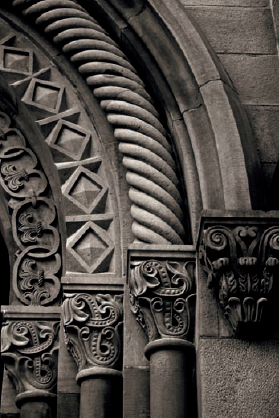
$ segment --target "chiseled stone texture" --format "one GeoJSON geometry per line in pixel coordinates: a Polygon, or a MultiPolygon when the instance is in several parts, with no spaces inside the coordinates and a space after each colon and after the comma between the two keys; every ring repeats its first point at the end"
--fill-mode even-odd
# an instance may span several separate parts
{"type": "Polygon", "coordinates": [[[271,10],[267,8],[259,8],[221,7],[211,6],[205,7],[186,7],[190,15],[194,18],[213,47],[216,53],[241,53],[272,54],[276,54],[276,40],[275,40],[271,10]]]}
{"type": "Polygon", "coordinates": [[[241,100],[245,104],[270,105],[279,104],[279,84],[278,86],[279,70],[278,57],[275,55],[259,55],[253,56],[242,54],[226,54],[218,56],[228,72],[233,84],[237,91],[241,100]]]}
{"type": "Polygon", "coordinates": [[[257,150],[261,161],[262,171],[265,183],[268,187],[271,181],[279,155],[279,144],[278,140],[279,124],[279,106],[272,106],[274,105],[267,106],[247,105],[245,107],[257,145],[257,150]]]}
{"type": "Polygon", "coordinates": [[[230,339],[200,339],[199,344],[200,360],[199,364],[200,374],[201,407],[200,418],[266,418],[277,418],[279,414],[279,341],[272,341],[252,342],[230,339]]]}

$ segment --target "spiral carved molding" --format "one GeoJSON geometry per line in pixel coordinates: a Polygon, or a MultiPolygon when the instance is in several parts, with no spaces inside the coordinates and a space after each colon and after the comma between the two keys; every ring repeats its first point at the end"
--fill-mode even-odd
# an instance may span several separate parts
{"type": "Polygon", "coordinates": [[[113,126],[115,137],[119,143],[119,149],[123,155],[123,164],[127,171],[126,178],[129,185],[129,197],[131,201],[132,231],[136,241],[157,244],[183,244],[185,237],[183,222],[182,200],[179,190],[179,182],[176,172],[176,166],[168,139],[168,135],[162,124],[143,83],[132,66],[117,45],[97,22],[80,6],[72,0],[14,0],[12,4],[28,18],[34,21],[40,30],[53,39],[54,43],[67,55],[91,88],[95,97],[99,100],[102,108],[106,113],[109,123],[113,126]]]}

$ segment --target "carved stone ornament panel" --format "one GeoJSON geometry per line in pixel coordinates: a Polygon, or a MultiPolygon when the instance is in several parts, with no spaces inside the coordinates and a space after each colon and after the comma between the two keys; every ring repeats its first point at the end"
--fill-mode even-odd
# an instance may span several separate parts
{"type": "Polygon", "coordinates": [[[271,295],[278,274],[279,258],[279,227],[275,226],[266,229],[260,224],[253,223],[230,228],[222,225],[212,226],[204,230],[200,251],[200,257],[202,265],[208,276],[208,287],[215,289],[220,305],[224,312],[225,317],[229,320],[234,331],[239,332],[243,324],[255,324],[261,321],[263,311],[271,295]]]}
{"type": "Polygon", "coordinates": [[[121,338],[121,333],[123,314],[122,295],[99,294],[93,295],[84,293],[80,294],[67,294],[63,306],[65,337],[67,346],[77,364],[79,371],[92,366],[107,367],[112,367],[117,368],[121,361],[121,349],[122,345],[121,338]]]}
{"type": "Polygon", "coordinates": [[[131,261],[129,282],[130,292],[130,306],[132,311],[136,316],[137,320],[147,334],[149,341],[166,337],[171,337],[187,339],[191,339],[194,321],[195,299],[195,279],[194,277],[195,265],[194,261],[160,261],[152,259],[144,261],[131,261]]]}
{"type": "Polygon", "coordinates": [[[59,322],[18,320],[19,321],[8,321],[2,326],[1,349],[2,357],[9,376],[13,383],[18,394],[28,391],[35,390],[46,390],[52,392],[56,391],[57,375],[57,361],[59,345],[58,336],[59,326],[59,322]]]}
{"type": "MultiPolygon", "coordinates": [[[[42,154],[35,155],[25,144],[30,139],[21,137],[21,141],[10,135],[9,142],[2,138],[2,147],[9,148],[11,140],[13,146],[23,146],[25,151],[12,156],[3,167],[1,173],[2,187],[14,199],[33,198],[25,214],[22,210],[15,221],[20,229],[17,240],[22,252],[32,245],[45,246],[45,253],[49,255],[48,262],[49,269],[44,278],[48,293],[62,269],[65,274],[82,273],[86,276],[107,273],[114,275],[113,280],[121,283],[120,266],[120,244],[114,245],[119,240],[117,232],[119,228],[115,215],[117,208],[110,164],[108,163],[106,145],[101,143],[103,139],[96,128],[94,102],[86,101],[93,118],[89,117],[85,106],[78,93],[79,87],[64,75],[59,68],[46,54],[39,38],[36,42],[27,35],[22,38],[22,30],[15,19],[13,27],[3,17],[1,21],[0,38],[0,74],[18,101],[24,103],[33,124],[39,128],[42,136],[49,149],[56,167],[60,183],[56,185],[56,193],[62,194],[63,208],[66,224],[66,231],[60,231],[58,235],[53,230],[56,220],[53,216],[53,206],[47,201],[42,202],[39,198],[47,197],[47,176],[42,176],[38,166],[42,154]],[[56,247],[59,234],[66,242],[64,266],[59,267],[60,261],[54,253],[50,254],[48,249],[56,247]],[[33,190],[40,205],[44,206],[45,214],[39,209],[40,219],[31,209],[34,205],[34,196],[29,190],[33,190]],[[88,231],[88,221],[90,221],[90,231],[88,231]]],[[[57,296],[47,295],[40,285],[36,295],[28,293],[27,297],[23,297],[21,288],[16,294],[24,304],[39,304],[46,305],[57,301],[57,296]]],[[[26,276],[26,263],[32,277],[27,286],[37,284],[34,278],[42,269],[33,255],[26,262],[18,260],[17,267],[26,276]]],[[[21,284],[23,279],[19,278],[21,284]]]]}
{"type": "Polygon", "coordinates": [[[12,127],[13,123],[7,114],[0,112],[0,183],[6,195],[12,220],[13,238],[18,248],[16,261],[13,267],[13,289],[15,294],[24,305],[48,305],[57,299],[61,288],[59,276],[61,268],[60,237],[57,228],[57,215],[52,199],[51,190],[46,177],[34,152],[30,149],[26,140],[19,129],[12,127]]]}

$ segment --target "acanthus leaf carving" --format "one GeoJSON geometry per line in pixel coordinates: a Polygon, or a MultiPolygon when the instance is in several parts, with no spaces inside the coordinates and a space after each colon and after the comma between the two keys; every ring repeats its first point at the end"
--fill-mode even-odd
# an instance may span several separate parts
{"type": "Polygon", "coordinates": [[[194,273],[195,265],[194,261],[183,262],[169,261],[164,262],[156,260],[149,260],[145,261],[132,261],[130,265],[130,276],[129,280],[130,294],[130,306],[132,311],[136,316],[139,323],[145,331],[150,341],[161,338],[168,337],[173,337],[186,339],[191,338],[190,333],[193,321],[192,314],[192,307],[195,297],[195,286],[194,273]]]}
{"type": "Polygon", "coordinates": [[[264,230],[261,225],[257,226],[245,225],[230,228],[222,225],[208,227],[203,232],[203,238],[200,248],[200,257],[202,266],[208,277],[208,288],[215,288],[220,305],[224,311],[224,315],[230,322],[235,332],[239,332],[242,324],[255,324],[261,321],[263,311],[273,287],[274,277],[278,273],[279,257],[279,228],[275,226],[264,230]]]}
{"type": "Polygon", "coordinates": [[[94,366],[111,367],[117,367],[121,359],[121,349],[122,345],[120,328],[121,329],[123,317],[122,295],[113,295],[108,294],[102,295],[101,294],[93,295],[83,293],[81,294],[67,294],[63,306],[64,324],[66,343],[68,348],[76,362],[78,367],[78,371],[94,366]]]}
{"type": "Polygon", "coordinates": [[[1,354],[9,376],[14,384],[18,394],[32,390],[46,390],[50,392],[55,392],[57,381],[57,360],[59,345],[58,337],[59,327],[59,322],[30,321],[26,320],[20,320],[16,321],[8,321],[2,326],[1,347],[1,354]]]}

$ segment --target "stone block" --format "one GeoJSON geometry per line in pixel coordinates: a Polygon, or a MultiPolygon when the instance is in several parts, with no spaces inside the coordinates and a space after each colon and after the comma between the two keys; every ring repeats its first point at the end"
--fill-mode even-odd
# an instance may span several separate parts
{"type": "Polygon", "coordinates": [[[198,360],[200,373],[199,380],[199,386],[200,396],[202,400],[199,413],[201,418],[233,418],[237,417],[248,418],[269,418],[278,416],[279,398],[279,372],[277,367],[279,359],[279,341],[246,341],[227,339],[200,339],[199,344],[198,360]]]}
{"type": "Polygon", "coordinates": [[[123,391],[124,403],[123,418],[149,418],[150,414],[149,413],[150,392],[149,379],[149,367],[125,367],[123,372],[124,382],[123,391]]]}
{"type": "Polygon", "coordinates": [[[15,402],[16,392],[14,387],[11,381],[8,377],[6,370],[4,369],[2,385],[1,398],[0,396],[1,402],[1,411],[0,415],[2,418],[2,414],[8,414],[19,413],[20,411],[16,406],[15,402]]]}
{"type": "Polygon", "coordinates": [[[262,169],[263,180],[266,188],[266,190],[268,190],[271,184],[274,173],[275,173],[276,163],[267,163],[263,162],[261,165],[262,169]]]}
{"type": "Polygon", "coordinates": [[[279,83],[278,85],[279,72],[278,57],[275,55],[258,55],[229,54],[225,55],[218,55],[230,77],[236,89],[241,101],[245,104],[266,105],[275,105],[279,104],[279,83]]]}
{"type": "Polygon", "coordinates": [[[71,393],[58,393],[57,412],[57,417],[60,418],[75,418],[79,416],[80,399],[79,394],[71,393]]]}
{"type": "Polygon", "coordinates": [[[276,41],[274,33],[272,17],[270,9],[251,8],[223,7],[210,6],[206,7],[186,7],[190,15],[195,19],[214,49],[216,53],[245,53],[268,54],[276,54],[276,41]]]}
{"type": "Polygon", "coordinates": [[[75,362],[72,356],[67,349],[65,342],[64,330],[61,326],[60,335],[60,345],[58,363],[58,391],[60,399],[62,393],[75,394],[80,394],[80,386],[76,382],[76,377],[78,370],[75,362]]]}
{"type": "Polygon", "coordinates": [[[146,336],[144,332],[136,320],[135,316],[132,312],[130,308],[129,297],[129,289],[127,288],[125,292],[124,307],[125,314],[124,323],[124,367],[148,367],[148,361],[144,355],[144,349],[148,341],[146,336]]]}
{"type": "Polygon", "coordinates": [[[249,105],[245,107],[257,145],[257,147],[261,162],[277,163],[279,156],[279,145],[278,141],[279,123],[279,106],[251,106],[249,105]]]}
{"type": "Polygon", "coordinates": [[[197,296],[196,325],[197,323],[196,332],[196,336],[219,337],[219,310],[216,297],[212,291],[208,289],[207,282],[207,278],[205,273],[199,265],[197,268],[197,296]]]}

